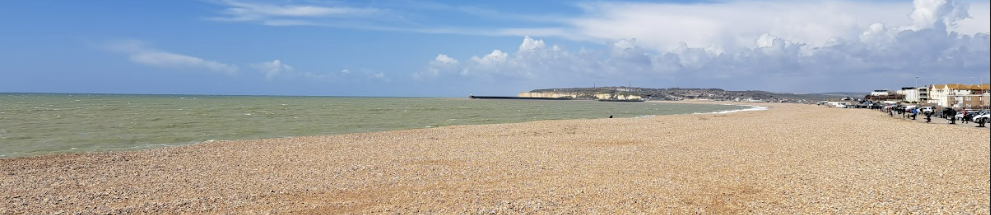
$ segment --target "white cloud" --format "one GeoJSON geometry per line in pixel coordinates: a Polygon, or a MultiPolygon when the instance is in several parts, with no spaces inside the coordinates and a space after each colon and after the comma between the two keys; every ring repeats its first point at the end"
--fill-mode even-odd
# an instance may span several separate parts
{"type": "Polygon", "coordinates": [[[347,82],[373,81],[380,82],[390,82],[391,80],[384,72],[371,70],[361,70],[353,71],[350,69],[343,69],[338,72],[315,72],[301,71],[292,66],[287,64],[282,61],[277,59],[277,60],[270,61],[252,64],[251,66],[264,74],[267,80],[272,81],[304,81],[316,83],[347,82]]]}
{"type": "Polygon", "coordinates": [[[820,45],[835,37],[849,37],[858,33],[858,29],[876,22],[894,23],[903,18],[907,9],[911,9],[910,5],[888,2],[805,1],[785,1],[766,0],[762,1],[723,1],[687,4],[666,3],[600,2],[581,4],[586,13],[570,21],[575,33],[591,38],[605,39],[638,38],[640,44],[652,50],[669,51],[677,47],[682,42],[694,47],[706,47],[715,43],[731,51],[753,46],[753,39],[763,34],[770,34],[809,44],[820,45]],[[898,13],[889,12],[903,9],[898,13]]]}
{"type": "Polygon", "coordinates": [[[460,63],[459,61],[446,55],[442,54],[438,54],[435,59],[429,62],[426,70],[422,72],[414,74],[413,78],[417,80],[422,80],[436,77],[441,74],[442,71],[459,71],[460,63]]]}
{"type": "Polygon", "coordinates": [[[219,2],[229,7],[222,12],[228,16],[224,17],[213,18],[216,20],[223,21],[260,21],[264,24],[277,26],[282,25],[306,25],[311,24],[311,22],[300,20],[294,20],[294,18],[336,17],[363,16],[378,13],[377,9],[340,6],[295,5],[278,5],[259,3],[254,3],[232,0],[227,0],[219,2]]]}
{"type": "Polygon", "coordinates": [[[337,79],[351,81],[370,81],[383,82],[387,83],[392,81],[387,74],[381,71],[378,71],[366,69],[355,70],[347,69],[343,69],[336,77],[337,79]]]}
{"type": "Polygon", "coordinates": [[[147,48],[143,42],[134,40],[129,40],[110,44],[106,47],[110,50],[128,54],[129,58],[132,62],[144,65],[185,70],[205,70],[230,74],[234,74],[238,72],[238,68],[235,66],[214,61],[206,60],[197,57],[173,53],[147,48]]]}
{"type": "Polygon", "coordinates": [[[989,19],[989,2],[976,0],[919,0],[913,4],[897,1],[820,0],[814,1],[760,0],[753,1],[735,0],[694,3],[609,1],[596,1],[575,4],[582,11],[577,15],[547,14],[532,15],[510,14],[485,8],[418,2],[414,4],[392,2],[375,4],[378,8],[346,6],[342,4],[294,3],[281,4],[248,2],[236,0],[228,0],[219,2],[228,8],[223,11],[224,16],[213,19],[223,21],[243,21],[274,26],[288,26],[301,25],[381,31],[398,31],[431,34],[448,34],[557,37],[573,40],[602,42],[626,38],[638,38],[641,45],[650,50],[669,51],[683,42],[694,47],[703,47],[712,51],[735,51],[745,48],[753,48],[752,39],[766,33],[819,47],[834,37],[847,38],[858,35],[861,29],[875,23],[884,23],[889,26],[908,26],[917,29],[925,28],[938,21],[950,22],[948,30],[971,35],[978,32],[988,33],[991,23],[989,19]],[[519,26],[468,26],[458,23],[448,23],[447,18],[436,19],[432,16],[456,16],[452,12],[468,14],[464,19],[477,19],[511,21],[519,26]]]}
{"type": "MultiPolygon", "coordinates": [[[[921,9],[907,9],[903,12],[902,25],[887,26],[881,23],[851,24],[851,28],[817,43],[810,43],[808,37],[782,30],[768,29],[764,32],[752,30],[753,34],[729,34],[735,37],[745,38],[746,44],[726,50],[710,45],[719,43],[714,41],[702,42],[694,46],[690,43],[679,42],[669,48],[657,49],[657,44],[667,44],[665,35],[659,39],[647,33],[645,38],[615,39],[602,50],[584,48],[575,54],[555,45],[548,49],[544,41],[524,36],[518,52],[508,53],[497,50],[481,57],[475,56],[460,64],[444,64],[439,62],[460,62],[445,55],[440,55],[430,63],[427,69],[431,74],[495,80],[505,83],[527,83],[531,81],[587,84],[599,80],[635,80],[672,86],[720,87],[800,92],[829,91],[838,86],[859,86],[869,90],[881,82],[892,82],[899,78],[920,76],[927,77],[931,84],[958,77],[986,75],[991,66],[991,38],[988,34],[964,35],[952,32],[948,27],[963,16],[957,11],[967,9],[949,1],[944,5],[923,5],[921,9]],[[906,14],[911,11],[936,11],[933,16],[911,19],[906,14]],[[929,20],[935,25],[919,26],[920,20],[929,20]]],[[[650,8],[640,4],[636,7],[622,7],[632,13],[615,16],[638,16],[637,8],[650,8]]],[[[677,38],[692,39],[689,33],[677,38]]],[[[649,18],[655,17],[642,13],[649,18]]]]}
{"type": "Polygon", "coordinates": [[[264,62],[254,65],[255,68],[261,70],[265,75],[267,79],[271,80],[281,75],[290,75],[296,71],[292,66],[284,64],[279,60],[275,60],[270,62],[264,62]]]}
{"type": "Polygon", "coordinates": [[[912,3],[914,4],[914,9],[910,16],[914,24],[914,29],[922,29],[931,28],[935,25],[945,25],[950,26],[955,25],[958,21],[969,17],[967,9],[968,5],[949,0],[916,0],[912,3]]]}
{"type": "Polygon", "coordinates": [[[252,64],[251,66],[264,74],[267,80],[302,80],[318,82],[327,82],[341,79],[350,73],[348,69],[342,70],[341,74],[327,73],[302,72],[278,59],[271,61],[252,64]]]}
{"type": "Polygon", "coordinates": [[[471,60],[478,63],[478,64],[487,66],[492,65],[503,63],[507,61],[508,53],[503,52],[499,50],[494,50],[489,54],[482,57],[472,56],[471,60]]]}
{"type": "Polygon", "coordinates": [[[968,35],[973,35],[976,33],[987,33],[991,32],[991,8],[991,2],[987,1],[972,1],[968,2],[965,2],[969,4],[969,9],[967,13],[970,17],[956,22],[956,25],[948,27],[953,31],[968,35]]]}
{"type": "Polygon", "coordinates": [[[824,45],[834,38],[848,38],[855,37],[872,24],[879,23],[902,28],[921,29],[929,28],[938,23],[946,25],[948,30],[962,34],[989,33],[989,2],[983,1],[921,0],[911,3],[893,1],[800,1],[766,0],[751,1],[732,0],[697,3],[661,3],[597,1],[577,4],[584,11],[576,16],[562,18],[563,25],[540,28],[507,28],[496,31],[505,35],[556,37],[573,40],[600,42],[613,41],[624,38],[637,38],[640,45],[647,49],[664,52],[677,48],[682,43],[716,52],[741,50],[755,47],[752,40],[764,34],[768,34],[817,47],[824,45]]]}
{"type": "Polygon", "coordinates": [[[524,38],[524,42],[520,45],[519,50],[520,51],[527,51],[531,50],[544,48],[545,46],[544,42],[541,40],[535,40],[529,37],[530,36],[525,36],[524,38]]]}
{"type": "Polygon", "coordinates": [[[442,64],[446,65],[450,64],[454,64],[455,65],[460,63],[457,60],[450,57],[446,55],[440,54],[435,58],[434,62],[435,62],[438,64],[442,64]]]}
{"type": "MultiPolygon", "coordinates": [[[[306,2],[278,3],[249,3],[241,1],[223,1],[226,9],[218,20],[241,21],[276,26],[306,25],[380,31],[399,31],[431,34],[508,35],[524,37],[519,47],[494,47],[490,50],[479,50],[479,56],[456,58],[443,54],[428,60],[426,68],[412,76],[417,80],[459,78],[525,81],[544,80],[589,82],[593,80],[623,77],[654,81],[681,80],[673,83],[703,83],[712,86],[743,84],[771,87],[790,87],[770,81],[787,82],[793,87],[800,88],[830,80],[852,85],[885,77],[900,77],[907,73],[949,76],[988,70],[990,2],[974,0],[917,0],[911,4],[899,1],[820,0],[816,1],[762,0],[751,1],[727,0],[696,3],[595,1],[575,4],[581,11],[570,15],[511,16],[483,8],[434,5],[437,9],[390,7],[385,4],[374,4],[377,8],[351,7],[336,3],[320,4],[306,2]],[[436,19],[438,15],[452,11],[470,14],[504,25],[508,19],[519,26],[465,26],[460,23],[474,23],[464,20],[436,19]],[[575,52],[530,36],[545,39],[563,39],[581,42],[591,42],[604,47],[599,49],[584,47],[575,52]],[[842,82],[841,77],[855,80],[842,82]]],[[[361,77],[369,79],[387,79],[384,73],[364,70],[345,70],[333,75],[340,77],[361,77]]]]}

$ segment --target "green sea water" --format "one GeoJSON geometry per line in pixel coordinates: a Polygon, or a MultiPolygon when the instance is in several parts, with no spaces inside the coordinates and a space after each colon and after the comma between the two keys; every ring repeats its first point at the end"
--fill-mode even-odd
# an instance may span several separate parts
{"type": "Polygon", "coordinates": [[[272,138],[292,136],[308,136],[425,128],[454,125],[508,123],[528,121],[620,117],[629,117],[714,112],[743,109],[739,106],[654,103],[520,100],[471,100],[464,98],[374,98],[326,97],[246,96],[69,94],[0,94],[0,158],[30,156],[46,154],[130,150],[198,143],[203,141],[272,138]]]}

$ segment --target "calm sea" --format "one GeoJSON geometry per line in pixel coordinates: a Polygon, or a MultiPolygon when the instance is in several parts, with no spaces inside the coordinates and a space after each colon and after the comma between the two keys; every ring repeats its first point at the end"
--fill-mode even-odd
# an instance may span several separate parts
{"type": "Polygon", "coordinates": [[[507,123],[542,120],[578,119],[617,117],[632,117],[725,111],[744,108],[737,106],[680,104],[577,101],[473,100],[462,98],[373,98],[327,97],[247,96],[62,94],[0,94],[0,158],[60,153],[129,150],[197,143],[210,140],[226,140],[272,138],[295,136],[330,135],[352,133],[424,128],[455,125],[507,123]]]}

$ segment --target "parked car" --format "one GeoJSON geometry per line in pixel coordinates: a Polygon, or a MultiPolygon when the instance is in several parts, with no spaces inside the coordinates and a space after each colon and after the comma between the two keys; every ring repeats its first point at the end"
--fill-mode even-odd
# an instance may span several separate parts
{"type": "Polygon", "coordinates": [[[980,112],[975,110],[970,109],[966,109],[966,114],[965,116],[964,111],[959,111],[957,115],[956,115],[953,117],[959,121],[962,121],[965,117],[966,116],[970,116],[971,120],[972,119],[978,115],[979,115],[980,112]]]}
{"type": "Polygon", "coordinates": [[[978,115],[974,117],[974,122],[979,122],[982,118],[986,124],[987,122],[988,124],[989,117],[989,113],[983,113],[985,114],[978,115]]]}
{"type": "Polygon", "coordinates": [[[922,107],[919,109],[921,113],[934,113],[935,110],[934,107],[922,107]]]}

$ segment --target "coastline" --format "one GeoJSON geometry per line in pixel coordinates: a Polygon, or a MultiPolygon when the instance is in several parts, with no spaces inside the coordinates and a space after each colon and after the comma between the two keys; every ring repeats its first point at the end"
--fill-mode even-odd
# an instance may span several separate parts
{"type": "Polygon", "coordinates": [[[989,206],[989,133],[955,126],[935,126],[896,120],[868,110],[833,109],[793,104],[766,104],[768,111],[741,111],[723,114],[693,114],[632,118],[538,121],[506,124],[449,126],[437,128],[322,136],[215,142],[136,151],[77,154],[0,159],[0,213],[234,213],[488,213],[840,213],[987,213],[989,206]]]}
{"type": "Polygon", "coordinates": [[[192,97],[167,95],[163,96],[127,95],[69,95],[18,96],[7,101],[11,104],[0,127],[0,158],[21,157],[48,154],[79,153],[98,151],[122,151],[163,146],[196,144],[208,140],[242,140],[374,132],[474,124],[492,124],[547,120],[587,118],[607,118],[614,115],[619,118],[677,114],[733,109],[733,107],[708,104],[704,106],[683,104],[615,104],[595,102],[487,100],[471,100],[463,98],[338,98],[270,97],[248,96],[233,97],[223,96],[204,96],[192,97]]]}

